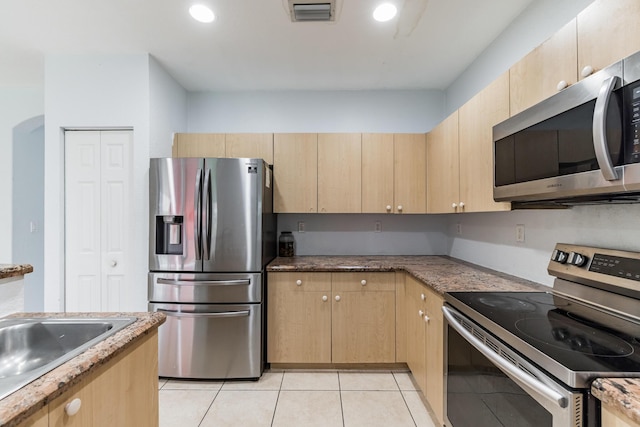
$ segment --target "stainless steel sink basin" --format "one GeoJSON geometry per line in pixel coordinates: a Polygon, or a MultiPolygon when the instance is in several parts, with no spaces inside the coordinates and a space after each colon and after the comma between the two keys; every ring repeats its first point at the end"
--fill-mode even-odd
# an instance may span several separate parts
{"type": "Polygon", "coordinates": [[[97,343],[112,335],[135,321],[135,317],[119,317],[117,318],[24,318],[6,319],[0,320],[0,399],[1,399],[36,379],[97,343]]]}

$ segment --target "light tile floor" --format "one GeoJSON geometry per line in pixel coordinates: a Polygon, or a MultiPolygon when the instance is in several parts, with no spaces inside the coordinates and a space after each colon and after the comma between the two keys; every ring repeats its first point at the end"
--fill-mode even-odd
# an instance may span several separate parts
{"type": "Polygon", "coordinates": [[[333,371],[311,372],[285,371],[272,372],[266,371],[259,381],[184,381],[159,379],[160,427],[218,427],[235,426],[310,427],[314,426],[331,427],[385,426],[390,427],[435,427],[424,404],[422,395],[416,388],[409,373],[387,372],[339,372],[333,371]]]}

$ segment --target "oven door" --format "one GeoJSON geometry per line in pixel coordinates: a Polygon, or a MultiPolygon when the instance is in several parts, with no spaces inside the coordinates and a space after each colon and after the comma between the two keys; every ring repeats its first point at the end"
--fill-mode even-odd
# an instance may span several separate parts
{"type": "Polygon", "coordinates": [[[584,391],[566,389],[458,311],[445,304],[443,308],[446,324],[446,349],[445,402],[446,422],[449,427],[495,426],[514,427],[585,427],[583,412],[584,391]]]}

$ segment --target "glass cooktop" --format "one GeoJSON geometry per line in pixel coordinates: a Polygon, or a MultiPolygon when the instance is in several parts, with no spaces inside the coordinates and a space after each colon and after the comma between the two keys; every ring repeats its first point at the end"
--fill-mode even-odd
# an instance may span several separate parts
{"type": "MultiPolygon", "coordinates": [[[[507,336],[495,326],[500,326],[510,334],[574,372],[582,371],[592,373],[591,377],[600,376],[616,376],[621,372],[634,372],[640,376],[640,324],[609,314],[584,304],[578,303],[554,294],[545,292],[522,293],[518,292],[453,292],[448,294],[447,301],[493,334],[515,347],[513,343],[518,341],[507,336]]],[[[537,352],[531,352],[524,354],[545,369],[545,365],[531,357],[537,352]]]]}

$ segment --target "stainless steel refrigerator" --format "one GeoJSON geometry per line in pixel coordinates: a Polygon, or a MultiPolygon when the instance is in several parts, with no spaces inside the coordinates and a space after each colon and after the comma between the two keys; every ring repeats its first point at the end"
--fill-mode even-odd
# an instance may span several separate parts
{"type": "Polygon", "coordinates": [[[264,366],[265,265],[276,256],[276,226],[272,202],[272,171],[262,159],[190,158],[155,158],[150,161],[149,270],[148,284],[149,310],[165,312],[167,320],[159,329],[159,375],[165,377],[202,379],[259,378],[264,366]]]}

